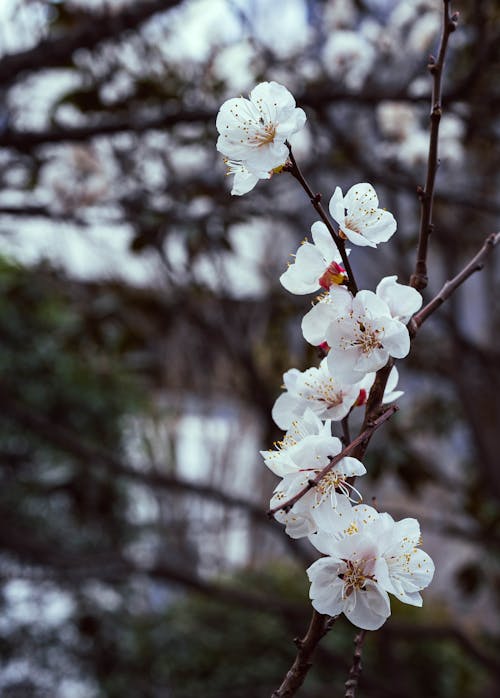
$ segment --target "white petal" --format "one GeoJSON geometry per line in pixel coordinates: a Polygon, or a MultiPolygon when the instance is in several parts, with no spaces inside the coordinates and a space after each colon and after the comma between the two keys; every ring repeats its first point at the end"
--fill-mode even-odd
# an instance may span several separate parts
{"type": "Polygon", "coordinates": [[[353,457],[347,456],[341,460],[336,468],[338,468],[338,471],[348,476],[360,476],[366,474],[366,469],[362,463],[357,459],[353,457]]]}
{"type": "Polygon", "coordinates": [[[367,581],[365,588],[362,590],[355,590],[349,598],[350,603],[349,608],[345,610],[345,614],[350,621],[355,625],[360,628],[368,630],[375,630],[381,627],[386,620],[390,615],[390,602],[387,593],[383,590],[374,582],[367,581]]]}
{"type": "Polygon", "coordinates": [[[338,349],[334,347],[332,340],[332,328],[327,336],[327,340],[331,348],[326,358],[330,372],[344,382],[349,383],[355,383],[362,379],[363,375],[354,370],[358,357],[359,352],[356,347],[349,349],[338,349]]]}
{"type": "Polygon", "coordinates": [[[344,203],[348,212],[352,210],[358,210],[360,207],[378,209],[379,201],[376,193],[372,185],[368,183],[361,183],[354,185],[349,189],[344,198],[344,203]]]}
{"type": "Polygon", "coordinates": [[[316,221],[311,227],[311,232],[314,243],[322,255],[325,261],[330,262],[334,261],[340,264],[341,262],[341,256],[329,230],[325,224],[320,221],[316,221]]]}
{"type": "Polygon", "coordinates": [[[304,243],[299,248],[295,256],[295,262],[289,266],[287,270],[280,278],[282,285],[288,290],[293,293],[299,294],[310,293],[316,291],[320,288],[319,279],[324,272],[326,267],[321,253],[315,246],[310,243],[304,243]]]}
{"type": "Polygon", "coordinates": [[[306,341],[315,346],[320,345],[325,339],[328,328],[330,324],[336,317],[336,311],[330,303],[322,302],[317,302],[303,318],[301,325],[303,335],[306,341]]]}
{"type": "Polygon", "coordinates": [[[390,317],[390,310],[387,304],[373,292],[368,290],[361,290],[356,295],[353,301],[352,306],[354,314],[371,318],[390,317]]]}
{"type": "Polygon", "coordinates": [[[278,397],[272,409],[272,418],[279,428],[286,430],[291,426],[293,421],[296,417],[301,416],[300,404],[296,397],[295,397],[286,392],[278,397]]]}
{"type": "Polygon", "coordinates": [[[387,321],[386,331],[383,338],[383,343],[384,347],[389,353],[389,355],[395,358],[404,358],[409,353],[410,347],[410,340],[408,331],[405,325],[396,320],[387,321]]]}
{"type": "Polygon", "coordinates": [[[371,240],[363,234],[356,231],[350,229],[347,225],[342,226],[342,230],[345,235],[350,242],[358,246],[368,246],[376,249],[376,243],[371,240]]]}
{"type": "Polygon", "coordinates": [[[280,119],[277,126],[276,131],[277,136],[284,139],[288,139],[292,135],[298,132],[304,127],[306,120],[306,113],[300,108],[296,108],[287,119],[280,119]]]}
{"type": "Polygon", "coordinates": [[[399,320],[405,325],[414,313],[418,311],[422,304],[422,296],[417,290],[409,286],[397,283],[397,276],[390,276],[382,279],[377,286],[376,290],[376,294],[386,302],[390,310],[392,317],[399,320]]]}
{"type": "Polygon", "coordinates": [[[343,611],[345,603],[342,597],[343,583],[338,577],[339,568],[339,564],[329,559],[323,559],[317,561],[306,570],[311,583],[310,596],[314,608],[320,613],[333,616],[337,615],[343,611]]]}
{"type": "Polygon", "coordinates": [[[234,177],[233,186],[231,192],[232,195],[240,196],[245,194],[252,190],[260,178],[250,172],[237,172],[234,177]]]}
{"type": "Polygon", "coordinates": [[[250,94],[250,100],[253,104],[258,105],[264,103],[263,109],[274,107],[275,110],[292,110],[295,106],[296,102],[293,96],[287,88],[274,81],[269,82],[262,82],[253,88],[250,94]]]}
{"type": "Polygon", "coordinates": [[[332,217],[337,223],[338,225],[342,227],[344,223],[345,217],[345,208],[346,208],[343,196],[342,195],[342,191],[340,187],[336,187],[335,191],[330,200],[329,205],[329,211],[332,217]]]}

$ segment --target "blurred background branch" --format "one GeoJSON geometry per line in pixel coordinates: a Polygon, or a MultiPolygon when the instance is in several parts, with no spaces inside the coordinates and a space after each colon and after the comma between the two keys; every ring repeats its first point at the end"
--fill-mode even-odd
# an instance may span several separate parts
{"type": "MultiPolygon", "coordinates": [[[[436,53],[442,5],[432,0],[410,2],[291,0],[286,5],[263,0],[102,1],[98,0],[5,0],[0,6],[0,510],[3,519],[0,534],[0,693],[7,698],[197,698],[268,698],[294,660],[296,649],[289,639],[302,633],[309,613],[304,565],[313,558],[312,547],[290,539],[264,516],[275,481],[257,454],[280,436],[269,415],[286,369],[313,366],[318,356],[299,337],[304,301],[290,296],[277,283],[289,256],[317,218],[286,175],[276,175],[243,198],[232,199],[216,149],[215,114],[225,98],[249,92],[262,79],[285,83],[308,114],[307,128],[292,145],[305,177],[327,202],[335,187],[369,180],[398,221],[398,233],[374,258],[359,249],[349,257],[361,288],[373,288],[381,276],[396,273],[405,284],[413,270],[419,211],[417,187],[424,184],[430,80],[426,68],[428,53],[436,53]]],[[[401,409],[371,441],[363,493],[398,518],[407,510],[422,520],[425,545],[438,570],[419,616],[397,604],[388,623],[366,641],[357,695],[373,698],[497,697],[500,683],[494,656],[498,653],[500,480],[498,467],[499,375],[499,263],[493,254],[480,275],[473,275],[424,326],[409,361],[400,367],[401,409]]],[[[440,133],[440,165],[433,212],[436,234],[430,238],[427,303],[469,262],[499,221],[500,14],[496,2],[463,0],[447,68],[440,133]]],[[[352,627],[341,618],[316,651],[317,661],[300,693],[306,698],[342,695],[352,653],[352,627]]],[[[350,420],[356,434],[362,418],[355,410],[350,420]]]]}

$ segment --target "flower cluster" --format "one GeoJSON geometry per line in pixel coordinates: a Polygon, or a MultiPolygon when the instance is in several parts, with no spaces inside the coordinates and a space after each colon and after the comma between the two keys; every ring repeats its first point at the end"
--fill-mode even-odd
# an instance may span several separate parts
{"type": "MultiPolygon", "coordinates": [[[[280,479],[270,503],[275,516],[292,538],[306,538],[324,555],[306,570],[311,582],[310,598],[316,611],[333,616],[343,613],[358,627],[372,630],[380,627],[390,614],[389,592],[407,604],[422,605],[420,591],[430,583],[434,570],[431,558],[420,549],[420,529],[417,521],[409,518],[395,523],[391,516],[362,504],[362,497],[353,482],[367,472],[361,461],[349,455],[342,457],[343,443],[333,432],[334,425],[342,421],[345,428],[352,412],[366,403],[377,372],[394,359],[404,358],[410,350],[410,338],[406,325],[423,301],[417,290],[399,283],[395,275],[381,279],[375,290],[350,291],[356,286],[342,262],[347,260],[346,239],[351,245],[374,247],[390,239],[398,227],[392,214],[380,208],[377,194],[369,183],[360,183],[351,187],[344,196],[337,186],[328,206],[332,222],[318,221],[311,226],[312,242],[304,240],[280,280],[286,290],[299,295],[321,293],[301,323],[304,339],[325,353],[319,367],[287,370],[283,378],[285,391],[278,397],[271,412],[275,423],[287,432],[272,450],[260,451],[265,463],[280,479]]],[[[305,115],[286,88],[273,82],[257,85],[248,99],[230,99],[222,106],[216,121],[220,134],[216,148],[225,155],[235,178],[232,194],[244,194],[261,178],[267,178],[285,163],[289,155],[287,139],[304,125],[305,115]]],[[[403,394],[397,390],[398,371],[392,366],[381,403],[391,403],[403,394]]]]}

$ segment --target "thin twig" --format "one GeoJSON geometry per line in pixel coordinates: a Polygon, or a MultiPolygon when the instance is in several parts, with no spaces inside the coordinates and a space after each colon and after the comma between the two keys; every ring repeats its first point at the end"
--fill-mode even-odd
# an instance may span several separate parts
{"type": "Polygon", "coordinates": [[[432,214],[436,173],[439,165],[438,156],[438,146],[439,128],[442,112],[442,77],[449,35],[455,31],[458,21],[458,12],[450,16],[450,8],[451,0],[443,0],[443,19],[442,32],[437,61],[432,55],[429,61],[428,68],[433,78],[432,99],[430,117],[430,135],[426,182],[424,188],[419,186],[417,191],[421,204],[421,213],[419,235],[415,273],[411,276],[410,285],[421,291],[427,286],[427,257],[428,241],[433,229],[432,214]]]}
{"type": "Polygon", "coordinates": [[[302,684],[308,672],[312,665],[311,658],[317,645],[322,638],[331,628],[339,616],[330,617],[320,614],[314,609],[309,626],[305,636],[301,639],[297,637],[294,641],[298,649],[295,659],[291,667],[288,671],[279,688],[272,693],[272,698],[289,698],[295,694],[302,684]]]}
{"type": "Polygon", "coordinates": [[[303,488],[293,497],[276,507],[269,510],[267,514],[270,518],[277,512],[281,510],[289,512],[295,503],[304,496],[307,492],[318,484],[332,469],[337,464],[346,456],[363,443],[368,441],[374,432],[398,410],[397,405],[392,405],[386,410],[363,431],[347,446],[337,455],[331,459],[327,465],[313,478],[309,479],[307,485],[303,488]]]}
{"type": "Polygon", "coordinates": [[[495,247],[500,241],[500,232],[488,236],[478,253],[469,262],[454,278],[446,282],[442,288],[434,298],[423,308],[413,316],[409,324],[409,330],[412,337],[414,337],[420,327],[425,321],[431,315],[450,297],[459,286],[463,283],[474,273],[481,270],[484,265],[484,261],[493,251],[495,247]]]}
{"type": "Polygon", "coordinates": [[[342,433],[342,437],[341,439],[344,447],[348,445],[351,441],[350,431],[349,424],[349,414],[341,420],[342,433]]]}
{"type": "Polygon", "coordinates": [[[353,662],[349,672],[348,680],[345,683],[346,690],[345,694],[345,698],[355,698],[355,694],[362,668],[362,663],[361,663],[363,643],[367,632],[366,630],[362,630],[359,634],[356,635],[354,642],[355,648],[353,658],[353,662]]]}
{"type": "Polygon", "coordinates": [[[290,145],[288,143],[289,153],[289,165],[285,166],[285,170],[291,173],[304,189],[308,196],[312,205],[319,215],[327,227],[340,253],[345,270],[348,276],[348,281],[347,286],[353,295],[357,295],[358,289],[351,266],[350,265],[343,239],[338,235],[321,203],[321,194],[314,193],[297,164],[290,145]]]}

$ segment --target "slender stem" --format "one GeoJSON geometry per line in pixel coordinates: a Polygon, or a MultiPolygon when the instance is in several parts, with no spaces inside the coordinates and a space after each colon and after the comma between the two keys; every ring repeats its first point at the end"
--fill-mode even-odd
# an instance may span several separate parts
{"type": "Polygon", "coordinates": [[[298,650],[296,657],[291,667],[286,674],[279,688],[272,693],[272,698],[289,698],[295,695],[298,690],[303,683],[308,672],[312,665],[311,658],[317,645],[321,639],[330,629],[339,616],[331,617],[320,614],[314,609],[309,626],[305,636],[302,639],[298,638],[294,640],[298,650]]]}
{"type": "Polygon", "coordinates": [[[272,517],[277,512],[281,510],[289,512],[295,503],[304,496],[307,492],[318,484],[332,469],[339,462],[352,451],[365,442],[368,442],[374,432],[398,410],[397,405],[392,405],[375,420],[369,424],[366,429],[337,455],[331,459],[327,465],[313,478],[308,481],[307,485],[303,488],[293,497],[267,512],[268,517],[272,517]]]}
{"type": "Polygon", "coordinates": [[[452,295],[454,291],[474,273],[482,269],[486,258],[492,253],[495,247],[500,241],[500,232],[488,236],[478,253],[469,262],[453,279],[447,281],[435,297],[423,308],[413,316],[409,324],[409,330],[412,337],[414,337],[420,327],[425,321],[431,315],[452,295]]]}
{"type": "Polygon", "coordinates": [[[348,281],[347,286],[353,295],[357,295],[358,289],[350,263],[348,258],[343,239],[338,235],[321,203],[321,194],[315,194],[306,180],[297,163],[294,156],[290,145],[288,143],[290,165],[284,168],[290,172],[303,188],[307,194],[313,207],[316,210],[327,227],[338,249],[342,259],[343,264],[348,276],[348,281]]]}
{"type": "Polygon", "coordinates": [[[341,420],[341,425],[343,434],[341,439],[344,446],[344,447],[348,445],[351,441],[350,431],[349,426],[349,414],[341,420]]]}
{"type": "Polygon", "coordinates": [[[438,148],[439,128],[442,112],[442,77],[449,36],[455,31],[458,21],[458,13],[450,15],[450,8],[451,0],[443,0],[443,17],[442,32],[437,61],[431,56],[428,67],[429,71],[433,77],[432,99],[430,117],[430,134],[426,181],[425,188],[418,187],[417,191],[421,204],[421,213],[417,254],[415,273],[411,276],[410,285],[421,291],[427,286],[428,279],[427,272],[427,257],[428,241],[433,229],[432,216],[435,179],[439,164],[438,157],[438,148]]]}
{"type": "Polygon", "coordinates": [[[367,632],[366,630],[362,630],[359,634],[356,635],[354,642],[355,648],[353,658],[353,662],[350,669],[348,679],[345,683],[346,690],[344,698],[355,698],[355,694],[362,668],[362,662],[361,664],[363,643],[367,632]]]}

